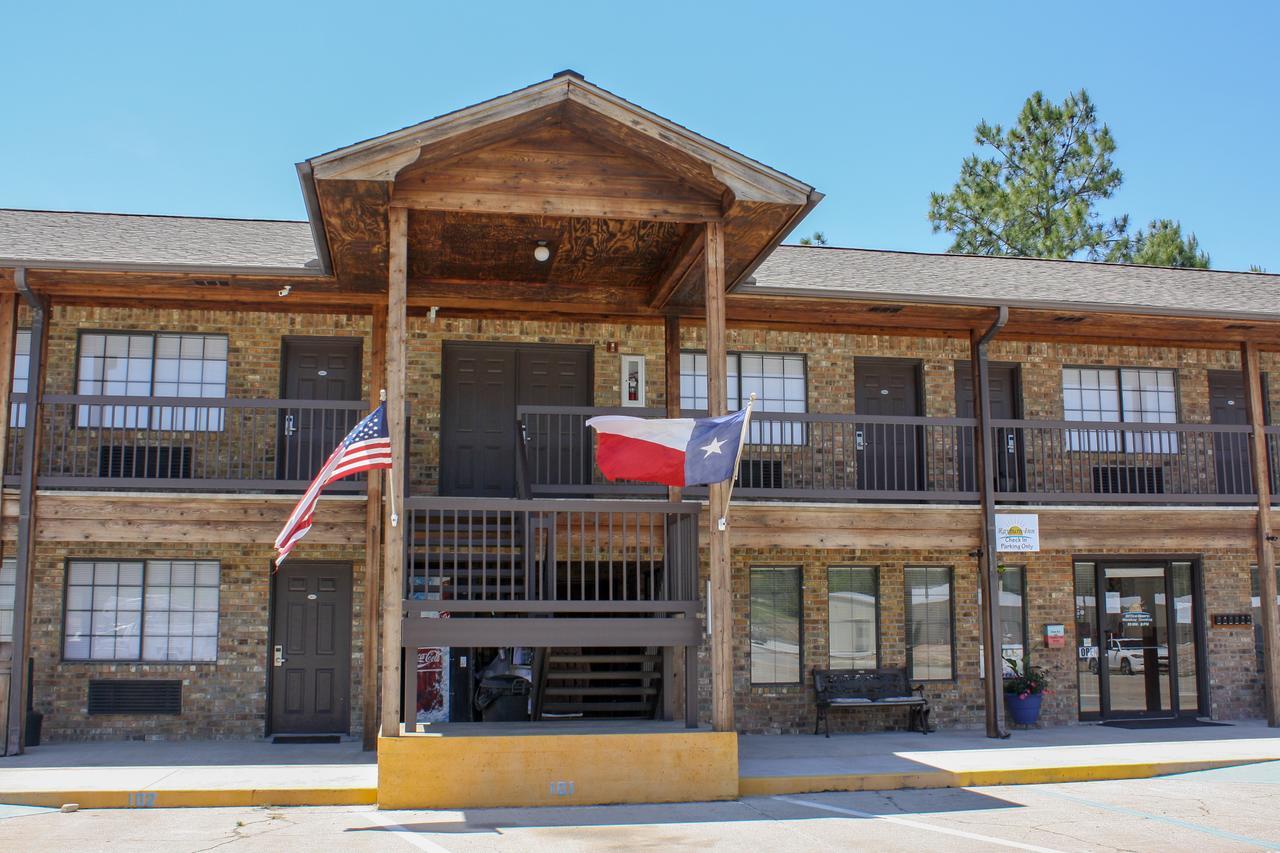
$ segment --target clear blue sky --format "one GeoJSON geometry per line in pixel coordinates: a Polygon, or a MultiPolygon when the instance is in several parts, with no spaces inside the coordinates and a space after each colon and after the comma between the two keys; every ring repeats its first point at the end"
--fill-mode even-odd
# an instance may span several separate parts
{"type": "Polygon", "coordinates": [[[10,3],[4,14],[5,43],[0,52],[0,206],[268,218],[304,218],[293,162],[535,82],[562,68],[575,68],[595,83],[813,184],[828,196],[801,229],[821,229],[838,245],[941,252],[950,241],[931,232],[926,216],[928,193],[951,187],[980,117],[1010,123],[1029,92],[1040,88],[1057,100],[1074,88],[1087,87],[1118,142],[1117,162],[1126,178],[1108,213],[1128,212],[1138,221],[1171,216],[1196,233],[1217,268],[1280,267],[1280,69],[1275,62],[1280,3],[876,3],[544,2],[258,3],[10,3]]]}

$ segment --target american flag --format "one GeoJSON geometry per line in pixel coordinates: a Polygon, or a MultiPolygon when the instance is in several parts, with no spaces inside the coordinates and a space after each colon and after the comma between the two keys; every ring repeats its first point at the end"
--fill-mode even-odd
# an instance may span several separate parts
{"type": "Polygon", "coordinates": [[[306,534],[312,525],[315,507],[322,491],[329,484],[359,472],[375,469],[388,469],[392,467],[391,444],[384,403],[357,424],[332,453],[300,499],[274,544],[277,553],[276,564],[282,563],[294,547],[306,534]]]}

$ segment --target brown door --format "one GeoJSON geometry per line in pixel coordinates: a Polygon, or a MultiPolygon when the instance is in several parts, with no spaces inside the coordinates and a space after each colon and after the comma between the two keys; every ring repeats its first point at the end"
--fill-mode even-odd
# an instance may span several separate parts
{"type": "Polygon", "coordinates": [[[270,657],[271,733],[344,733],[349,730],[352,597],[352,571],[350,565],[286,560],[273,577],[272,649],[270,657]]]}
{"type": "MultiPolygon", "coordinates": [[[[1249,435],[1243,432],[1216,433],[1213,440],[1217,490],[1219,494],[1248,494],[1253,491],[1249,435]]],[[[1248,425],[1248,410],[1242,372],[1229,370],[1210,370],[1208,374],[1210,399],[1211,423],[1217,425],[1248,425]]],[[[1264,388],[1264,413],[1267,408],[1264,388]]]]}
{"type": "MultiPolygon", "coordinates": [[[[557,405],[588,406],[592,404],[591,349],[583,347],[486,345],[447,342],[444,348],[441,425],[441,494],[452,495],[506,497],[515,496],[516,480],[517,405],[557,405]]],[[[538,437],[530,452],[542,454],[541,463],[554,477],[559,472],[567,483],[574,472],[582,476],[585,441],[574,431],[562,430],[554,436],[538,437]]]]}
{"type": "MultiPolygon", "coordinates": [[[[998,492],[1021,492],[1025,490],[1023,445],[1021,431],[1016,429],[1002,428],[994,430],[993,458],[995,473],[994,485],[998,492]]],[[[990,412],[992,420],[1013,420],[1021,418],[1021,399],[1020,376],[1016,364],[988,364],[990,412]]],[[[976,417],[972,362],[959,360],[955,365],[955,383],[956,413],[958,417],[976,417]]],[[[972,433],[966,431],[961,434],[961,456],[960,481],[964,491],[974,491],[974,445],[972,433]]]]}
{"type": "MultiPolygon", "coordinates": [[[[282,398],[289,400],[324,401],[348,401],[361,399],[361,340],[357,338],[286,338],[282,344],[282,398]]],[[[310,481],[333,450],[360,418],[361,412],[353,410],[335,411],[303,405],[282,410],[279,427],[278,477],[283,480],[310,481]]]]}
{"type": "MultiPolygon", "coordinates": [[[[857,459],[856,484],[859,489],[883,491],[917,491],[923,488],[922,436],[919,425],[865,422],[856,424],[855,447],[857,459]]],[[[916,362],[885,359],[858,359],[855,363],[855,405],[857,415],[908,417],[918,416],[921,408],[919,392],[919,366],[916,362]]]]}
{"type": "MultiPolygon", "coordinates": [[[[517,405],[556,406],[592,406],[591,369],[591,351],[584,348],[536,347],[521,349],[518,353],[517,405]]],[[[529,455],[536,461],[536,468],[541,474],[541,482],[548,485],[577,485],[589,483],[592,469],[591,444],[581,419],[564,417],[549,421],[552,425],[545,433],[530,433],[529,455]]]]}

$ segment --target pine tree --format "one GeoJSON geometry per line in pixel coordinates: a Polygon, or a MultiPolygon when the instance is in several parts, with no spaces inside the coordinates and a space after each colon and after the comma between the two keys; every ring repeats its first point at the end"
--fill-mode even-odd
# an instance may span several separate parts
{"type": "Polygon", "coordinates": [[[1146,232],[1140,230],[1117,241],[1108,253],[1106,260],[1113,262],[1156,266],[1207,269],[1211,265],[1208,254],[1200,250],[1197,239],[1193,232],[1183,236],[1180,223],[1169,219],[1152,220],[1146,232]]]}

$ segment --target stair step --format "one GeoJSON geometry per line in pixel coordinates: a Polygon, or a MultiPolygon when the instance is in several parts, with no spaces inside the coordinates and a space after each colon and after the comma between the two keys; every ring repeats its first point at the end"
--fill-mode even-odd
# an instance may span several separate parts
{"type": "Polygon", "coordinates": [[[547,687],[544,691],[544,696],[610,696],[655,695],[659,692],[657,687],[628,687],[616,685],[601,687],[547,687]]]}
{"type": "Polygon", "coordinates": [[[561,654],[553,654],[548,656],[548,663],[566,663],[571,662],[594,663],[661,663],[662,655],[626,654],[595,654],[583,655],[561,654]]]}
{"type": "Polygon", "coordinates": [[[655,672],[620,671],[610,672],[580,672],[561,670],[551,670],[546,673],[547,680],[576,680],[593,681],[597,680],[604,681],[627,680],[649,680],[661,678],[661,673],[655,672]]]}
{"type": "Polygon", "coordinates": [[[653,712],[653,705],[648,702],[564,702],[562,703],[544,703],[543,713],[553,714],[594,711],[641,712],[653,712]]]}

